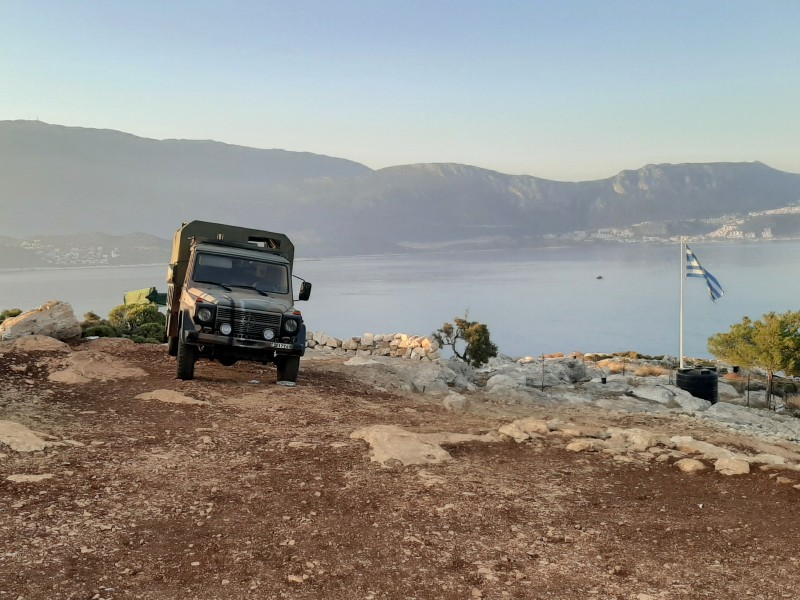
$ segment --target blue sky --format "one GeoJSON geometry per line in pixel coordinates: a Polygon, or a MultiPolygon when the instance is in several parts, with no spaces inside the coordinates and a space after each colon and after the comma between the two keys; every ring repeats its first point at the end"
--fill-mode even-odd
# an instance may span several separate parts
{"type": "Polygon", "coordinates": [[[800,3],[795,0],[531,1],[229,1],[0,0],[0,119],[36,119],[55,124],[114,129],[152,138],[211,139],[248,146],[313,152],[351,159],[375,168],[419,162],[459,162],[511,173],[565,180],[597,179],[653,162],[760,161],[784,170],[800,173],[800,3]]]}

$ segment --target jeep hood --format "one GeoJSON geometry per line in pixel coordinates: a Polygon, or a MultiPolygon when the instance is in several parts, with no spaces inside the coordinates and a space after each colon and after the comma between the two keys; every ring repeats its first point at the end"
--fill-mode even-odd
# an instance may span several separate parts
{"type": "Polygon", "coordinates": [[[242,288],[235,288],[229,291],[214,285],[210,286],[194,286],[187,290],[189,294],[202,301],[224,307],[233,307],[237,309],[250,310],[278,313],[284,313],[292,310],[293,302],[288,296],[274,295],[263,295],[256,291],[242,288]]]}

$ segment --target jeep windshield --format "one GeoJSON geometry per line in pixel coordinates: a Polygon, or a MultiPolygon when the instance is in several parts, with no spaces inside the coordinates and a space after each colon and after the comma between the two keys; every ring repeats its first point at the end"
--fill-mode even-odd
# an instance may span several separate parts
{"type": "Polygon", "coordinates": [[[263,293],[287,294],[289,290],[288,281],[288,271],[285,265],[255,259],[248,257],[239,257],[208,253],[198,253],[196,259],[192,276],[192,280],[197,283],[206,283],[219,285],[228,289],[234,287],[250,289],[263,293]]]}

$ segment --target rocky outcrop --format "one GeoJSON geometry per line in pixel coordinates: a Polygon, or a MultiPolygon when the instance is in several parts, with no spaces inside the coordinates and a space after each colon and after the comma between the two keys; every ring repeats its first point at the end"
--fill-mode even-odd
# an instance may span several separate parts
{"type": "Polygon", "coordinates": [[[71,340],[81,336],[81,327],[74,315],[73,310],[70,304],[56,300],[52,300],[36,308],[4,321],[0,326],[0,340],[13,340],[27,336],[36,335],[48,336],[60,340],[71,340]]]}
{"type": "Polygon", "coordinates": [[[341,339],[330,336],[323,332],[308,332],[307,337],[307,347],[356,354],[360,356],[378,356],[404,358],[420,361],[437,361],[441,356],[439,343],[426,336],[416,336],[403,333],[383,334],[364,333],[359,337],[341,339]]]}

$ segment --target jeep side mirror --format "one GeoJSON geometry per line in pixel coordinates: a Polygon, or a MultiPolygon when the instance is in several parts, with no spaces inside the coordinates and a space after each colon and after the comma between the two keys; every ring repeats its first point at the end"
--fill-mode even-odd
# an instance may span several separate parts
{"type": "Polygon", "coordinates": [[[312,286],[313,285],[309,282],[304,281],[301,285],[299,293],[299,301],[305,301],[309,300],[312,286]]]}

